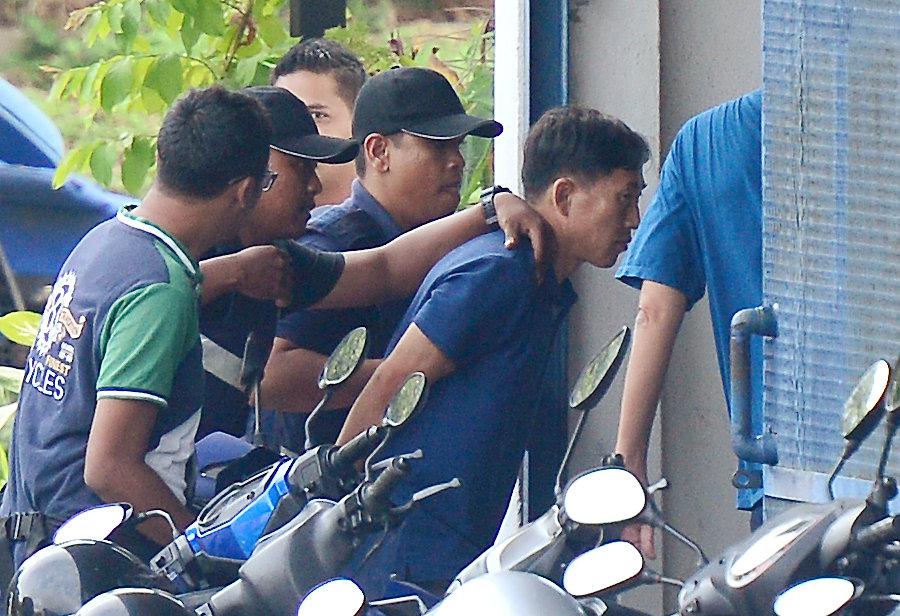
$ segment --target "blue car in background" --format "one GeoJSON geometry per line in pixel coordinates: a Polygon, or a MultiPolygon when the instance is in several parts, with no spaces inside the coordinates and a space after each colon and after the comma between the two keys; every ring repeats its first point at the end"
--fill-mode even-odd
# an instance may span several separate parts
{"type": "MultiPolygon", "coordinates": [[[[106,190],[91,180],[74,175],[58,190],[52,189],[52,177],[64,153],[63,138],[54,123],[13,85],[0,77],[0,315],[15,309],[42,311],[51,284],[67,255],[88,230],[100,222],[113,216],[121,205],[136,201],[133,197],[118,194],[106,190]]],[[[13,349],[0,343],[0,365],[19,364],[22,358],[10,355],[13,349]]]]}
{"type": "Polygon", "coordinates": [[[54,123],[16,88],[0,77],[0,267],[0,314],[20,306],[20,296],[27,308],[40,311],[46,296],[45,288],[55,277],[66,256],[87,231],[98,223],[113,216],[120,206],[136,199],[108,191],[89,179],[73,175],[59,190],[52,189],[52,176],[64,153],[63,138],[54,123]]]}

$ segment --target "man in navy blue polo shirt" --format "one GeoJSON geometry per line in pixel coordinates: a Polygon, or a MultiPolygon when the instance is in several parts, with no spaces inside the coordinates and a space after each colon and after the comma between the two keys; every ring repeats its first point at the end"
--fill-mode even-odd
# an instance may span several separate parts
{"type": "Polygon", "coordinates": [[[546,220],[556,235],[558,249],[548,281],[538,285],[533,276],[532,254],[527,250],[507,252],[498,233],[479,237],[451,252],[433,268],[417,293],[389,347],[389,352],[352,408],[339,440],[341,444],[379,420],[390,397],[409,372],[422,370],[432,386],[425,406],[393,438],[384,453],[386,457],[422,448],[425,459],[413,461],[411,472],[393,493],[398,504],[422,488],[458,477],[463,485],[421,502],[354,575],[372,597],[381,595],[391,573],[440,592],[455,575],[494,540],[509,499],[529,433],[542,425],[537,402],[549,352],[559,325],[576,298],[567,278],[584,262],[608,269],[626,247],[639,221],[638,200],[644,185],[641,169],[650,156],[646,141],[619,121],[592,110],[571,107],[549,110],[532,128],[525,145],[523,175],[526,200],[546,220]]]}
{"type": "MultiPolygon", "coordinates": [[[[465,163],[459,148],[466,135],[494,138],[503,128],[495,121],[465,115],[461,102],[449,82],[437,72],[419,67],[388,70],[367,80],[357,99],[353,121],[353,135],[362,145],[357,161],[357,178],[353,183],[351,196],[340,205],[316,208],[300,243],[322,250],[335,251],[357,250],[386,244],[405,232],[453,212],[458,207],[460,184],[465,163]]],[[[320,416],[314,431],[317,442],[333,442],[346,416],[346,410],[372,374],[409,302],[409,297],[395,303],[339,311],[299,310],[281,319],[263,387],[263,400],[267,408],[304,413],[275,413],[268,416],[270,440],[295,452],[303,449],[305,416],[321,395],[316,384],[326,357],[349,330],[366,325],[370,339],[369,358],[350,382],[343,386],[330,404],[333,411],[320,416]]]]}
{"type": "MultiPolygon", "coordinates": [[[[722,382],[728,400],[730,319],[737,310],[760,305],[762,298],[761,118],[762,94],[759,90],[709,110],[689,120],[678,133],[663,167],[659,189],[616,277],[641,291],[632,349],[625,380],[616,450],[624,455],[626,465],[646,481],[647,448],[649,436],[675,339],[684,315],[708,290],[713,329],[722,382]]],[[[759,431],[762,420],[762,344],[757,337],[751,346],[751,404],[754,427],[759,431]]],[[[631,528],[625,536],[639,545],[647,556],[655,556],[651,527],[631,528]]],[[[760,510],[761,489],[739,490],[738,508],[760,510]]]]}
{"type": "MultiPolygon", "coordinates": [[[[168,111],[158,135],[158,177],[140,205],[127,207],[89,232],[64,262],[43,314],[39,333],[27,359],[26,376],[15,421],[10,460],[10,477],[0,510],[4,538],[11,544],[17,564],[47,541],[57,525],[79,510],[106,502],[126,501],[138,510],[165,509],[181,528],[194,518],[185,505],[186,473],[202,403],[203,375],[198,324],[198,304],[201,276],[196,257],[217,243],[232,239],[275,177],[267,169],[270,124],[265,110],[252,98],[216,87],[187,94],[168,111]]],[[[144,536],[161,543],[171,540],[171,532],[157,520],[139,526],[144,536]]],[[[129,547],[147,553],[144,539],[136,536],[129,547]]]]}
{"type": "MultiPolygon", "coordinates": [[[[236,436],[244,433],[248,416],[248,382],[242,378],[243,358],[256,356],[259,364],[264,363],[272,344],[277,312],[272,296],[286,312],[314,303],[317,309],[378,304],[410,295],[439,258],[461,243],[488,230],[483,213],[477,210],[461,213],[376,248],[354,245],[347,248],[357,249],[340,257],[340,268],[331,267],[337,253],[320,251],[318,247],[283,241],[277,249],[271,242],[302,236],[321,185],[316,173],[317,163],[341,163],[356,157],[357,142],[320,135],[306,105],[285,89],[272,86],[246,88],[245,93],[259,100],[270,113],[272,125],[269,166],[278,178],[246,220],[232,244],[215,247],[201,263],[204,279],[201,325],[207,385],[199,437],[218,431],[236,436]],[[250,332],[255,332],[249,353],[244,353],[250,332]]],[[[520,199],[505,194],[501,207],[502,223],[512,236],[529,235],[540,241],[545,225],[520,199]]],[[[273,446],[280,444],[267,439],[265,445],[273,446]]]]}

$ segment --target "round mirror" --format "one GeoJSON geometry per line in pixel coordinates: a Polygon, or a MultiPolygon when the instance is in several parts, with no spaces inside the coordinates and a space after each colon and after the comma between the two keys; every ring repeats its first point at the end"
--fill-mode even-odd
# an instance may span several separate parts
{"type": "Polygon", "coordinates": [[[892,369],[892,377],[885,398],[884,404],[887,411],[891,413],[896,412],[900,407],[900,358],[899,356],[892,369]]]}
{"type": "Polygon", "coordinates": [[[644,561],[638,549],[627,541],[616,541],[595,548],[575,558],[567,567],[563,576],[563,588],[575,597],[591,595],[614,588],[632,580],[640,574],[644,566],[644,561]]]}
{"type": "Polygon", "coordinates": [[[599,396],[603,395],[614,377],[628,347],[630,332],[627,325],[611,340],[600,351],[582,370],[575,382],[569,398],[569,405],[573,410],[592,406],[592,402],[599,396]]]}
{"type": "Polygon", "coordinates": [[[640,481],[629,471],[619,468],[603,468],[586,472],[573,479],[566,489],[563,499],[563,507],[569,519],[581,524],[606,524],[631,520],[642,512],[646,504],[646,493],[640,481]]]}
{"type": "Polygon", "coordinates": [[[836,614],[858,596],[862,589],[862,585],[845,578],[817,578],[802,582],[790,588],[779,595],[774,602],[774,611],[777,616],[831,616],[836,614]]]}
{"type": "Polygon", "coordinates": [[[402,424],[424,403],[426,384],[426,376],[421,372],[414,372],[408,376],[391,400],[386,411],[383,422],[387,426],[396,427],[402,424]]]}
{"type": "Polygon", "coordinates": [[[133,508],[125,503],[115,503],[102,505],[87,509],[73,516],[59,527],[53,536],[53,543],[60,544],[74,540],[104,540],[133,515],[133,508]]]}
{"type": "Polygon", "coordinates": [[[320,389],[340,384],[350,377],[359,365],[365,354],[367,343],[367,331],[365,327],[358,327],[349,332],[341,341],[326,361],[319,382],[320,389]]]}
{"type": "Polygon", "coordinates": [[[844,405],[843,422],[843,434],[845,439],[852,440],[860,440],[866,436],[874,426],[891,378],[891,366],[884,360],[878,360],[870,366],[859,380],[844,405]]]}
{"type": "Polygon", "coordinates": [[[311,590],[301,602],[297,612],[297,616],[356,616],[361,613],[366,603],[363,591],[356,583],[349,579],[343,578],[337,578],[325,582],[311,590]]]}

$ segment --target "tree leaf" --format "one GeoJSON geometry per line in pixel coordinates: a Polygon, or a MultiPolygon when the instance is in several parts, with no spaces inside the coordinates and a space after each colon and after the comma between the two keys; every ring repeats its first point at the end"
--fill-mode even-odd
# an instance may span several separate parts
{"type": "Polygon", "coordinates": [[[152,67],[148,70],[144,85],[155,90],[166,103],[170,104],[181,94],[183,87],[182,83],[183,71],[180,55],[172,54],[167,54],[158,58],[152,67]]]}
{"type": "Polygon", "coordinates": [[[130,95],[132,84],[132,61],[128,58],[123,58],[112,66],[103,78],[100,94],[100,102],[103,109],[108,112],[116,105],[124,100],[130,95]]]}
{"type": "Polygon", "coordinates": [[[77,69],[71,69],[60,73],[55,76],[54,83],[48,96],[48,100],[53,101],[59,101],[72,79],[73,75],[77,69]]]}
{"type": "Polygon", "coordinates": [[[196,12],[197,8],[197,0],[170,0],[173,8],[178,11],[186,15],[192,14],[196,12]]]}
{"type": "Polygon", "coordinates": [[[196,44],[201,33],[197,28],[194,19],[192,15],[186,14],[180,28],[181,39],[186,53],[190,55],[193,48],[196,44]]]}
{"type": "Polygon", "coordinates": [[[92,153],[90,159],[90,168],[94,179],[104,186],[109,186],[112,181],[112,169],[116,159],[116,153],[112,144],[108,143],[98,143],[92,153]]]}
{"type": "Polygon", "coordinates": [[[123,185],[131,194],[139,194],[147,178],[147,174],[154,162],[155,153],[149,139],[145,137],[134,137],[131,144],[125,151],[121,172],[123,185]]]}
{"type": "Polygon", "coordinates": [[[160,26],[166,27],[170,12],[170,6],[168,3],[161,0],[144,0],[143,4],[151,18],[160,26]]]}
{"type": "Polygon", "coordinates": [[[256,58],[250,58],[248,59],[241,60],[236,63],[232,73],[232,78],[235,84],[242,87],[250,84],[255,76],[258,62],[256,58]]]}
{"type": "Polygon", "coordinates": [[[225,23],[221,0],[196,0],[196,12],[194,12],[194,22],[198,30],[203,32],[212,36],[219,36],[225,31],[225,23]]]}
{"type": "Polygon", "coordinates": [[[122,32],[122,39],[126,51],[130,51],[132,45],[138,33],[142,14],[139,2],[139,0],[130,0],[123,5],[122,32]]]}
{"type": "Polygon", "coordinates": [[[12,342],[28,347],[32,346],[39,330],[41,318],[40,314],[28,311],[15,311],[0,317],[0,333],[12,342]]]}
{"type": "Polygon", "coordinates": [[[268,46],[274,47],[284,42],[288,38],[288,34],[281,19],[275,16],[266,16],[260,18],[257,22],[258,31],[259,35],[268,46]]]}
{"type": "Polygon", "coordinates": [[[121,33],[122,29],[123,8],[121,4],[107,5],[108,9],[106,12],[109,25],[113,33],[121,33]]]}
{"type": "Polygon", "coordinates": [[[69,151],[62,159],[57,167],[52,183],[54,189],[58,189],[63,185],[70,174],[74,172],[81,172],[88,161],[93,149],[92,144],[75,148],[69,151]]]}

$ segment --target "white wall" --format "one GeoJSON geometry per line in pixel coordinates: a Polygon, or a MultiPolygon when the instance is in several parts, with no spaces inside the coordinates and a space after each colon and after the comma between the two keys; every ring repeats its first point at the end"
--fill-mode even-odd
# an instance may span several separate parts
{"type": "MultiPolygon", "coordinates": [[[[576,3],[570,28],[570,102],[594,107],[619,117],[646,137],[654,150],[653,159],[645,170],[648,185],[641,208],[648,206],[656,188],[659,168],[674,135],[685,120],[704,109],[754,89],[761,83],[761,6],[759,0],[588,0],[576,3]]],[[[736,463],[729,447],[727,415],[716,360],[706,301],[702,301],[688,314],[679,336],[652,441],[651,479],[663,473],[673,485],[661,502],[667,519],[699,542],[712,555],[749,532],[747,514],[734,510],[734,491],[729,482],[736,463]]],[[[613,280],[613,270],[598,271],[585,268],[575,277],[580,300],[572,315],[570,330],[570,374],[574,374],[622,324],[632,324],[638,293],[613,280]]],[[[623,375],[594,414],[575,462],[579,468],[589,467],[614,444],[623,375]]],[[[652,567],[683,578],[694,570],[693,555],[667,541],[663,547],[663,558],[652,567]]],[[[659,614],[661,591],[656,587],[632,592],[625,603],[659,614]]],[[[674,607],[669,593],[667,607],[674,607]]]]}

